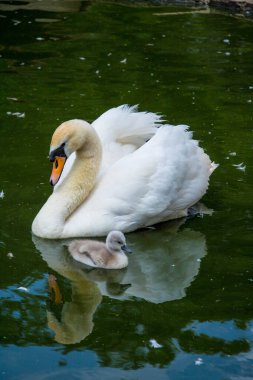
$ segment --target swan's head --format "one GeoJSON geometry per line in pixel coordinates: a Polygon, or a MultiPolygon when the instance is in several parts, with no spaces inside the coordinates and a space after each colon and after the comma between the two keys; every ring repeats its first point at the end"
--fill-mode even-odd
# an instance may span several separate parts
{"type": "Polygon", "coordinates": [[[70,120],[63,123],[56,129],[52,137],[49,154],[49,158],[52,163],[53,161],[53,168],[52,173],[50,179],[50,183],[54,186],[58,181],[60,177],[67,158],[75,151],[77,151],[82,147],[83,147],[87,139],[87,135],[88,131],[92,128],[89,123],[82,120],[74,119],[76,120],[70,120]]]}
{"type": "Polygon", "coordinates": [[[122,251],[126,253],[130,253],[132,252],[128,247],[126,244],[126,239],[124,235],[121,231],[111,231],[107,236],[106,241],[106,245],[108,249],[112,252],[118,252],[118,253],[122,251]]]}

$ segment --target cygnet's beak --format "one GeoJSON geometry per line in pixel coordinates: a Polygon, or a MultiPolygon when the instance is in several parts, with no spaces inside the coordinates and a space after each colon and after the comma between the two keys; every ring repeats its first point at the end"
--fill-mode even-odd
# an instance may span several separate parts
{"type": "Polygon", "coordinates": [[[126,245],[122,245],[121,248],[124,252],[130,254],[128,253],[132,253],[132,250],[125,244],[126,245]]]}
{"type": "Polygon", "coordinates": [[[57,183],[60,177],[64,167],[66,161],[66,157],[62,157],[56,156],[54,159],[53,163],[53,167],[52,172],[50,178],[50,183],[53,187],[57,183]]]}

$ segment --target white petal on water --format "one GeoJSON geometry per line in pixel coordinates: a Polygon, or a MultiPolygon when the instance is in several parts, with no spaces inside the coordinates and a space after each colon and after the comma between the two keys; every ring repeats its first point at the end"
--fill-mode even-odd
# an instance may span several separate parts
{"type": "Polygon", "coordinates": [[[3,189],[0,193],[0,199],[3,199],[5,195],[3,189]]]}
{"type": "Polygon", "coordinates": [[[12,252],[8,252],[7,257],[11,259],[14,257],[14,256],[12,252]]]}
{"type": "Polygon", "coordinates": [[[120,61],[120,63],[125,64],[127,63],[127,58],[124,58],[124,59],[120,61]]]}
{"type": "Polygon", "coordinates": [[[195,361],[195,365],[199,365],[198,366],[203,364],[203,359],[201,358],[197,358],[195,361]]]}
{"type": "Polygon", "coordinates": [[[9,111],[5,114],[15,116],[19,118],[24,118],[25,116],[25,112],[21,113],[23,112],[11,112],[9,111]]]}
{"type": "Polygon", "coordinates": [[[149,342],[152,348],[161,348],[164,347],[160,344],[154,339],[150,339],[149,342]]]}
{"type": "Polygon", "coordinates": [[[233,166],[237,169],[245,172],[246,168],[246,165],[243,164],[243,162],[239,164],[233,164],[233,166]]]}
{"type": "Polygon", "coordinates": [[[19,20],[14,20],[13,18],[12,22],[13,21],[14,26],[16,26],[20,24],[21,23],[23,22],[19,20]]]}
{"type": "Polygon", "coordinates": [[[20,287],[17,288],[17,290],[26,291],[24,292],[29,292],[29,289],[25,287],[20,286],[20,287]]]}
{"type": "Polygon", "coordinates": [[[18,98],[12,97],[7,97],[7,100],[18,101],[18,98]]]}

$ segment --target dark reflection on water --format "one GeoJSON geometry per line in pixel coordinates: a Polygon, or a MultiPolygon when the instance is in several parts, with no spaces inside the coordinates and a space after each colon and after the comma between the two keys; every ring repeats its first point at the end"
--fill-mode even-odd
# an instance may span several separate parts
{"type": "Polygon", "coordinates": [[[195,9],[151,7],[140,8],[85,1],[38,1],[16,2],[0,1],[0,69],[1,75],[0,98],[1,146],[0,177],[0,282],[1,321],[0,326],[0,379],[60,379],[65,378],[120,379],[215,379],[247,380],[252,377],[253,364],[252,341],[252,291],[253,277],[252,254],[252,193],[253,177],[252,154],[253,86],[252,63],[252,21],[220,13],[196,13],[195,9]],[[90,271],[71,260],[62,242],[41,240],[31,237],[31,222],[51,191],[48,182],[50,167],[47,161],[49,140],[54,129],[61,121],[76,117],[93,120],[107,109],[123,103],[140,104],[140,109],[161,112],[170,123],[188,123],[201,144],[220,166],[211,179],[209,189],[204,199],[206,205],[215,210],[214,215],[189,219],[179,227],[169,224],[159,225],[153,230],[144,230],[127,235],[133,250],[128,269],[118,272],[90,271]],[[56,305],[54,291],[59,288],[61,297],[56,305]]]}

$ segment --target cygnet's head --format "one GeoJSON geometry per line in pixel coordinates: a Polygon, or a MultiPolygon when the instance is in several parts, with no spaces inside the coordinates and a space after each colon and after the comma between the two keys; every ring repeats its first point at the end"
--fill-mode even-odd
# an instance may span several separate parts
{"type": "Polygon", "coordinates": [[[108,249],[112,252],[119,252],[123,251],[127,253],[129,253],[132,251],[127,247],[126,242],[126,240],[124,234],[120,231],[111,231],[108,235],[106,239],[106,245],[108,249]]]}

